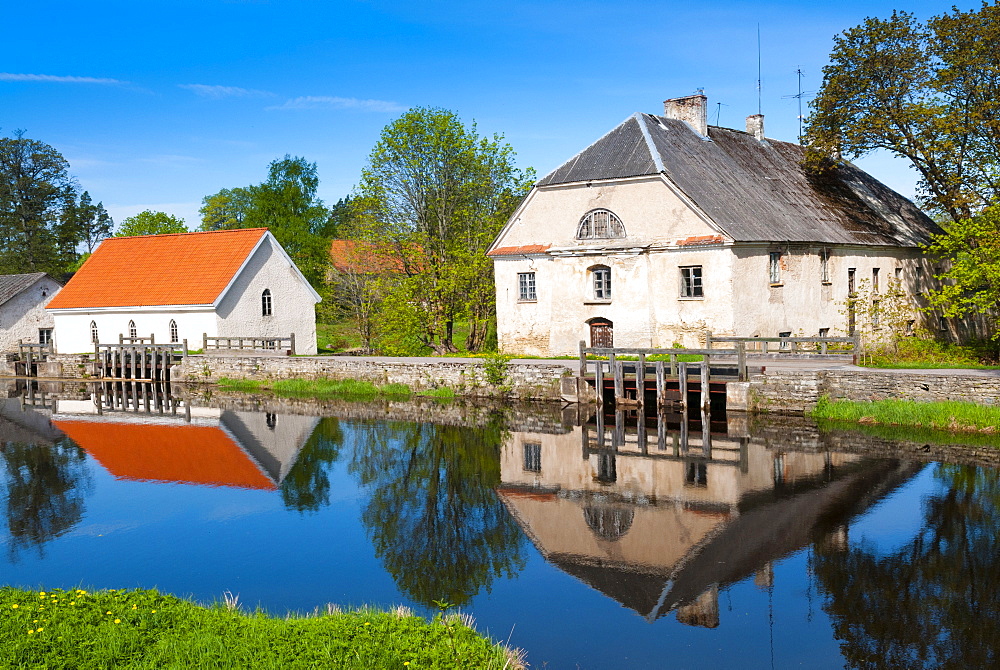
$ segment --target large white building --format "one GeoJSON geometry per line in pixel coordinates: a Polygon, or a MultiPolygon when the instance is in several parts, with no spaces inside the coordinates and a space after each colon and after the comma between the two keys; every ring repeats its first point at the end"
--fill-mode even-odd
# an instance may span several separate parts
{"type": "Polygon", "coordinates": [[[705,95],[666,100],[664,116],[637,113],[538,182],[487,252],[494,259],[499,344],[507,352],[537,355],[575,354],[581,340],[592,346],[659,347],[700,345],[707,330],[720,335],[759,336],[845,334],[851,327],[844,303],[859,286],[883,287],[896,278],[916,296],[934,272],[920,249],[939,228],[909,201],[848,162],[820,174],[804,169],[805,148],[764,137],[762,115],[748,117],[746,132],[707,125],[705,95]]]}
{"type": "Polygon", "coordinates": [[[315,304],[321,299],[270,232],[263,228],[106,239],[46,308],[54,318],[54,342],[57,353],[79,353],[93,351],[95,343],[117,343],[120,337],[154,337],[157,344],[186,341],[193,350],[201,347],[203,336],[284,337],[295,334],[296,354],[316,354],[315,304]]]}

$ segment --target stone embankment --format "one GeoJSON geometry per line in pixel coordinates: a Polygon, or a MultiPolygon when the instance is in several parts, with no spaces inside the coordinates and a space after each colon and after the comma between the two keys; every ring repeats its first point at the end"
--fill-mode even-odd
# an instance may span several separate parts
{"type": "Polygon", "coordinates": [[[961,401],[989,405],[1000,405],[1000,371],[977,372],[952,371],[945,374],[938,372],[867,370],[863,369],[795,370],[770,369],[764,374],[753,375],[748,382],[728,384],[727,408],[731,410],[800,415],[812,409],[824,394],[831,398],[863,402],[893,398],[922,402],[945,401],[961,401]]]}

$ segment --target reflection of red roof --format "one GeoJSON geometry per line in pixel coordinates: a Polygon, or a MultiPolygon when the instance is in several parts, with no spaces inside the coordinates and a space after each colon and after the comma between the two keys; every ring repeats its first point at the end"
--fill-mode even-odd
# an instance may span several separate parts
{"type": "Polygon", "coordinates": [[[174,482],[214,486],[226,486],[255,489],[276,490],[275,486],[222,428],[207,426],[116,423],[86,421],[54,420],[53,423],[118,479],[132,480],[174,482]]]}
{"type": "Polygon", "coordinates": [[[497,248],[487,254],[491,257],[503,256],[522,255],[539,254],[543,253],[549,249],[550,245],[536,245],[531,245],[504,247],[497,248]]]}
{"type": "Polygon", "coordinates": [[[115,238],[105,239],[74,276],[47,305],[49,309],[137,306],[212,304],[228,285],[267,230],[263,228],[115,238]]]}
{"type": "Polygon", "coordinates": [[[365,274],[378,274],[384,272],[403,273],[405,269],[404,262],[394,250],[362,242],[351,240],[332,240],[330,250],[330,258],[335,269],[341,272],[351,272],[365,274]]]}

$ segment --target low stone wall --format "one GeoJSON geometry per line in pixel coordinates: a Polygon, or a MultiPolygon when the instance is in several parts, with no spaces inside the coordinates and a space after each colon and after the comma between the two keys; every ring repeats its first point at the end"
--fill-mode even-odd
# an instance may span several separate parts
{"type": "MultiPolygon", "coordinates": [[[[867,401],[895,398],[926,402],[947,400],[973,402],[985,405],[1000,405],[1000,375],[990,376],[958,373],[952,374],[923,374],[915,372],[896,373],[874,370],[835,370],[795,371],[776,370],[753,376],[744,386],[746,410],[753,412],[763,411],[784,414],[802,414],[813,408],[821,396],[827,395],[832,399],[845,399],[855,401],[867,401]]],[[[739,397],[741,387],[735,386],[729,395],[739,397]]],[[[738,407],[737,398],[730,407],[738,407]]]]}
{"type": "Polygon", "coordinates": [[[193,355],[172,369],[171,380],[192,383],[213,383],[222,378],[268,380],[293,378],[314,379],[351,379],[367,381],[379,385],[394,383],[405,384],[416,392],[443,387],[453,388],[457,395],[475,397],[502,396],[527,400],[547,400],[574,399],[578,385],[572,369],[563,364],[514,362],[507,366],[508,380],[497,388],[487,383],[484,362],[476,360],[436,361],[432,360],[373,359],[349,357],[306,357],[218,356],[193,355]]]}

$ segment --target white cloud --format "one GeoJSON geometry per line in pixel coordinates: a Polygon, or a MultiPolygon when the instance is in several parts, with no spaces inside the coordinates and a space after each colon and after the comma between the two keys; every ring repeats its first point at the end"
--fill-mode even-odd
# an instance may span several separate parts
{"type": "Polygon", "coordinates": [[[249,89],[239,87],[218,85],[190,84],[180,84],[179,87],[193,92],[199,96],[214,99],[220,99],[228,97],[260,97],[273,96],[274,94],[270,92],[261,90],[249,89]]]}
{"type": "Polygon", "coordinates": [[[24,81],[37,82],[60,83],[81,83],[115,85],[126,84],[129,82],[110,78],[103,78],[72,76],[65,76],[34,74],[0,73],[0,81],[24,81]]]}
{"type": "Polygon", "coordinates": [[[283,105],[268,107],[270,109],[288,110],[293,109],[336,109],[355,110],[371,112],[394,113],[404,111],[406,108],[395,102],[379,100],[322,96],[302,96],[285,101],[283,105]]]}

